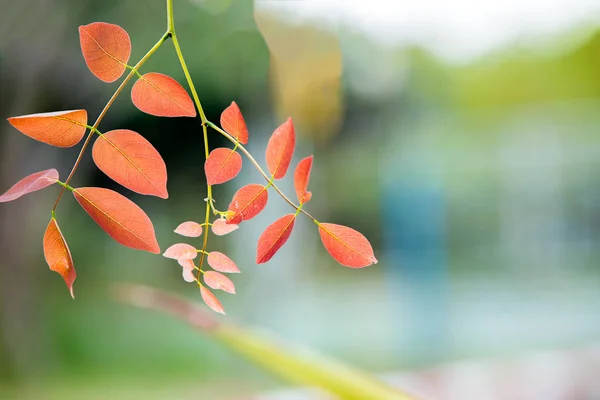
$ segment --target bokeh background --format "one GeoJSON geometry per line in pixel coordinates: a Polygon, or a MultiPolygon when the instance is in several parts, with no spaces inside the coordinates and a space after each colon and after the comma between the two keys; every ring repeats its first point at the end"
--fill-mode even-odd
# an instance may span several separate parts
{"type": "MultiPolygon", "coordinates": [[[[521,357],[532,351],[577,349],[598,344],[600,333],[600,5],[597,0],[508,1],[326,0],[174,0],[178,36],[208,117],[214,122],[233,99],[240,105],[250,129],[249,149],[264,166],[264,148],[272,130],[291,115],[299,138],[293,165],[307,154],[315,154],[309,211],[323,221],[353,226],[372,241],[380,264],[356,271],[337,265],[323,249],[313,223],[300,218],[290,241],[268,264],[254,265],[255,243],[264,228],[290,208],[272,192],[266,211],[225,238],[210,237],[210,248],[227,252],[244,272],[235,278],[238,295],[220,295],[232,321],[264,329],[374,372],[410,371],[464,360],[521,357]]],[[[200,300],[196,287],[183,282],[177,263],[117,245],[66,195],[56,214],[72,251],[77,270],[76,301],[71,300],[61,278],[47,269],[40,244],[58,188],[43,190],[0,208],[0,397],[26,399],[235,398],[279,387],[283,384],[175,319],[115,303],[108,292],[111,285],[122,281],[144,283],[200,300]]],[[[4,0],[0,2],[0,118],[39,112],[85,108],[93,121],[118,84],[103,84],[88,71],[80,52],[77,26],[99,20],[124,26],[132,38],[134,64],[161,35],[167,25],[163,0],[4,0]]],[[[101,132],[124,127],[144,134],[162,153],[169,171],[169,201],[140,196],[119,187],[94,167],[89,151],[71,185],[111,187],[133,199],[152,217],[162,249],[179,240],[172,231],[181,221],[203,218],[205,191],[201,129],[198,120],[158,118],[141,113],[131,103],[126,89],[100,126],[101,132]]],[[[66,177],[80,148],[55,149],[30,139],[0,121],[0,192],[29,173],[55,166],[66,177]]],[[[170,41],[142,68],[142,72],[160,71],[185,82],[170,41]]],[[[246,160],[244,171],[232,182],[215,188],[216,207],[225,210],[233,193],[244,184],[263,180],[246,160]]],[[[583,387],[574,397],[526,397],[600,399],[600,388],[595,393],[583,387]]],[[[211,148],[227,144],[214,131],[209,138],[211,148]]],[[[543,362],[538,377],[550,383],[543,371],[552,367],[543,362]]],[[[293,195],[290,177],[280,185],[293,195]]],[[[600,381],[600,369],[583,369],[600,381]]],[[[474,385],[482,382],[475,371],[469,376],[474,385]]]]}

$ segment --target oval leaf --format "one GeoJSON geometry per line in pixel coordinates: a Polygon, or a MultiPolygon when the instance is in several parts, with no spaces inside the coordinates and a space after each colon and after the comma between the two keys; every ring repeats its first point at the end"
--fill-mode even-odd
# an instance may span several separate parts
{"type": "Polygon", "coordinates": [[[301,204],[307,203],[311,199],[312,195],[311,191],[307,191],[313,159],[312,155],[301,160],[297,166],[294,175],[294,185],[295,189],[298,199],[301,204]]]}
{"type": "Polygon", "coordinates": [[[277,128],[272,135],[268,142],[266,152],[266,160],[269,171],[275,179],[280,179],[284,177],[289,167],[292,157],[295,145],[295,133],[293,123],[290,117],[286,122],[277,128]]]}
{"type": "Polygon", "coordinates": [[[201,294],[202,298],[209,308],[218,313],[225,314],[224,310],[222,305],[215,295],[203,286],[201,286],[200,289],[201,294]]]}
{"type": "Polygon", "coordinates": [[[286,243],[292,232],[295,221],[295,214],[289,214],[280,218],[266,228],[266,229],[261,235],[258,241],[256,263],[259,264],[268,262],[282,246],[286,243]]]}
{"type": "Polygon", "coordinates": [[[185,268],[183,269],[182,270],[182,276],[184,280],[185,281],[189,283],[194,282],[196,281],[196,277],[193,270],[192,270],[185,268]]]}
{"type": "Polygon", "coordinates": [[[188,244],[182,243],[178,243],[171,246],[164,252],[163,256],[167,258],[178,260],[187,259],[191,260],[195,258],[198,253],[197,249],[192,246],[188,244]]]}
{"type": "Polygon", "coordinates": [[[221,127],[227,132],[238,140],[241,144],[247,144],[248,140],[248,131],[244,119],[238,106],[235,102],[232,102],[230,106],[225,109],[222,113],[220,119],[221,127]]]}
{"type": "Polygon", "coordinates": [[[190,237],[198,237],[202,234],[203,230],[202,225],[196,222],[192,221],[187,221],[180,224],[174,231],[176,233],[183,236],[190,237]]]}
{"type": "Polygon", "coordinates": [[[92,154],[94,161],[100,170],[116,182],[135,192],[146,195],[153,195],[165,199],[169,197],[166,186],[167,178],[167,172],[165,163],[159,153],[148,140],[134,131],[123,129],[108,132],[98,138],[94,144],[92,154]]]}
{"type": "Polygon", "coordinates": [[[235,294],[235,287],[233,283],[229,278],[222,274],[218,272],[212,271],[208,271],[204,273],[204,280],[207,285],[213,289],[222,290],[228,293],[235,294]]]}
{"type": "Polygon", "coordinates": [[[55,218],[52,218],[45,232],[43,239],[43,246],[44,256],[50,269],[60,274],[63,278],[68,288],[72,298],[74,298],[73,285],[74,281],[76,278],[76,273],[70,251],[55,218]]]}
{"type": "Polygon", "coordinates": [[[134,104],[137,108],[146,113],[157,116],[170,117],[192,117],[196,116],[196,112],[193,102],[186,90],[174,79],[166,75],[159,73],[147,73],[137,80],[133,86],[131,93],[131,97],[134,104]]]}
{"type": "Polygon", "coordinates": [[[84,59],[89,69],[96,77],[105,82],[113,82],[119,78],[124,72],[131,53],[131,44],[129,35],[124,29],[117,25],[101,22],[95,22],[88,25],[79,26],[80,43],[84,59]]]}
{"type": "Polygon", "coordinates": [[[193,270],[195,269],[195,265],[192,259],[177,259],[178,262],[180,266],[184,269],[193,270]]]}
{"type": "Polygon", "coordinates": [[[58,170],[54,169],[50,169],[42,171],[30,175],[22,179],[0,196],[0,202],[8,202],[19,198],[24,195],[40,190],[57,182],[59,178],[58,170]]]}
{"type": "Polygon", "coordinates": [[[205,162],[204,167],[208,185],[214,185],[226,182],[236,177],[241,170],[242,166],[242,159],[239,153],[234,150],[227,148],[219,148],[212,150],[205,162]]]}
{"type": "Polygon", "coordinates": [[[231,202],[228,208],[228,223],[236,224],[244,220],[248,220],[254,217],[264,209],[268,200],[268,191],[266,187],[259,184],[250,184],[241,188],[235,193],[231,202]]]}
{"type": "Polygon", "coordinates": [[[22,133],[34,139],[44,143],[63,148],[72,147],[80,141],[85,133],[87,121],[87,114],[86,110],[71,110],[55,112],[41,113],[8,118],[10,124],[22,133]]]}
{"type": "Polygon", "coordinates": [[[336,261],[345,266],[353,268],[362,268],[377,263],[377,259],[375,258],[371,244],[362,234],[355,230],[344,226],[327,223],[320,223],[319,228],[320,236],[325,247],[329,253],[336,261]]]}
{"type": "Polygon", "coordinates": [[[212,223],[212,231],[215,235],[222,236],[232,232],[238,229],[239,227],[238,225],[234,224],[228,224],[226,219],[220,218],[219,218],[212,223]]]}
{"type": "Polygon", "coordinates": [[[133,202],[120,194],[108,189],[93,187],[85,187],[72,190],[77,201],[98,225],[117,242],[125,246],[157,254],[161,253],[156,239],[153,224],[144,211],[133,202]]]}
{"type": "Polygon", "coordinates": [[[234,262],[228,257],[224,254],[217,251],[213,251],[208,254],[207,259],[208,264],[215,270],[220,272],[227,273],[239,273],[240,271],[234,262]]]}

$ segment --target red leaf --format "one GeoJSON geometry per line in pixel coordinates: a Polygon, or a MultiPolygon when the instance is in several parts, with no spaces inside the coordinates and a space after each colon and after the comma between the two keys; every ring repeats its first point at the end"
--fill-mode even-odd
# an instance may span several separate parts
{"type": "Polygon", "coordinates": [[[237,176],[242,167],[242,157],[235,151],[228,148],[217,148],[210,152],[208,159],[207,157],[204,167],[208,185],[212,185],[221,184],[230,180],[237,176]]]}
{"type": "Polygon", "coordinates": [[[174,79],[166,75],[159,73],[147,73],[137,80],[133,86],[131,93],[131,97],[134,104],[137,108],[146,113],[157,116],[170,117],[192,117],[196,116],[196,112],[193,102],[186,90],[174,79]]]}
{"type": "Polygon", "coordinates": [[[214,251],[208,254],[207,259],[208,264],[215,270],[220,272],[229,273],[239,273],[240,271],[234,262],[224,254],[220,252],[214,251]]]}
{"type": "Polygon", "coordinates": [[[202,225],[196,222],[192,221],[187,221],[180,224],[174,231],[176,233],[183,236],[190,237],[199,237],[202,233],[203,229],[202,225]]]}
{"type": "Polygon", "coordinates": [[[116,182],[133,191],[141,194],[158,196],[165,199],[169,197],[166,186],[167,178],[167,172],[165,163],[159,153],[148,140],[134,131],[123,129],[108,132],[100,137],[94,144],[92,154],[94,161],[100,170],[116,182]]]}
{"type": "Polygon", "coordinates": [[[184,259],[195,259],[198,253],[197,249],[192,246],[188,244],[182,243],[178,243],[171,246],[164,252],[163,257],[169,258],[177,260],[184,259]]]}
{"type": "Polygon", "coordinates": [[[227,222],[236,224],[244,220],[248,220],[254,217],[264,209],[268,200],[268,192],[266,187],[259,184],[250,184],[241,188],[235,193],[231,202],[228,208],[229,213],[227,222]]]}
{"type": "Polygon", "coordinates": [[[22,179],[0,196],[0,202],[5,202],[12,201],[19,198],[24,195],[40,190],[53,184],[58,181],[59,177],[58,171],[55,169],[50,169],[42,171],[30,175],[22,179]]]}
{"type": "Polygon", "coordinates": [[[355,230],[344,226],[322,222],[319,226],[319,231],[323,244],[332,257],[342,265],[353,268],[362,268],[377,263],[377,259],[375,258],[371,244],[362,234],[355,230]]]}
{"type": "Polygon", "coordinates": [[[266,151],[266,160],[269,171],[275,179],[280,179],[284,177],[287,171],[291,161],[295,145],[295,135],[293,123],[290,117],[287,121],[276,129],[269,140],[266,151]]]}
{"type": "Polygon", "coordinates": [[[113,82],[119,78],[123,73],[125,69],[131,53],[131,42],[128,34],[124,29],[117,25],[101,22],[95,22],[88,25],[79,26],[80,43],[85,62],[92,73],[101,80],[105,82],[113,82]]]}
{"type": "Polygon", "coordinates": [[[218,272],[212,271],[208,271],[204,273],[204,280],[207,285],[213,289],[222,290],[228,293],[235,294],[235,287],[233,283],[229,278],[222,274],[218,272]]]}
{"type": "Polygon", "coordinates": [[[77,201],[98,225],[117,242],[125,246],[157,254],[161,253],[156,239],[153,224],[144,211],[133,202],[120,194],[108,189],[93,187],[75,188],[73,194],[77,201]]]}
{"type": "Polygon", "coordinates": [[[202,298],[207,305],[208,306],[214,311],[225,315],[225,313],[222,305],[215,295],[203,286],[201,286],[200,289],[201,294],[202,298]]]}
{"type": "Polygon", "coordinates": [[[63,111],[33,114],[8,118],[10,124],[22,133],[38,141],[55,146],[64,148],[73,146],[81,140],[86,130],[87,118],[87,114],[86,110],[70,110],[68,111],[63,111]]]}
{"type": "Polygon", "coordinates": [[[222,236],[232,232],[238,229],[239,227],[238,225],[232,224],[228,224],[226,219],[220,218],[219,218],[212,223],[212,231],[215,235],[222,236]]]}
{"type": "Polygon", "coordinates": [[[306,203],[311,200],[312,194],[310,191],[307,191],[313,159],[312,155],[301,160],[297,166],[294,175],[294,185],[295,189],[298,199],[301,204],[306,203]]]}
{"type": "Polygon", "coordinates": [[[294,226],[295,218],[295,214],[289,214],[280,218],[266,228],[266,229],[261,235],[258,241],[256,263],[259,264],[268,262],[282,246],[286,243],[292,232],[294,226]]]}
{"type": "Polygon", "coordinates": [[[247,144],[248,140],[248,131],[243,117],[239,108],[235,102],[232,102],[230,106],[225,109],[222,113],[220,119],[221,126],[224,130],[237,139],[240,143],[247,144]]]}
{"type": "Polygon", "coordinates": [[[76,277],[76,273],[70,251],[55,218],[52,218],[45,232],[43,240],[43,248],[46,261],[49,266],[50,270],[57,272],[62,276],[71,294],[74,299],[73,284],[76,277]]]}

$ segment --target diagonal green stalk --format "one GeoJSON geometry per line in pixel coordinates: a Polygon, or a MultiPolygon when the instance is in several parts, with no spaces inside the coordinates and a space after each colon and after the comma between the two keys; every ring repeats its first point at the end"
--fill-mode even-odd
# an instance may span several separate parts
{"type": "Polygon", "coordinates": [[[281,342],[271,332],[260,332],[254,329],[235,325],[230,322],[221,322],[203,308],[188,300],[157,289],[135,284],[120,284],[115,292],[117,298],[126,303],[155,311],[159,311],[178,318],[194,327],[199,331],[268,371],[290,382],[304,386],[318,387],[340,399],[355,400],[416,400],[414,397],[381,381],[367,372],[315,352],[311,349],[294,344],[281,342]]]}
{"type": "MultiPolygon", "coordinates": [[[[84,153],[90,143],[94,133],[97,129],[102,120],[114,102],[120,94],[126,85],[135,74],[139,75],[138,70],[158,49],[171,35],[170,31],[167,30],[159,40],[138,62],[131,70],[115,91],[97,118],[84,142],[76,160],[65,182],[65,186],[70,182],[80,164],[84,153]]],[[[65,191],[66,187],[63,187],[58,196],[53,207],[52,211],[53,215],[65,191]]]]}

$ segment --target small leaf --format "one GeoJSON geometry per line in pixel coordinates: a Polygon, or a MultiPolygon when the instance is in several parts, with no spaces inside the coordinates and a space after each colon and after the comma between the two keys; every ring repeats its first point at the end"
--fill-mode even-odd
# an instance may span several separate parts
{"type": "Polygon", "coordinates": [[[101,22],[95,22],[88,25],[79,26],[80,43],[85,62],[92,73],[101,80],[108,83],[113,82],[119,78],[124,72],[131,53],[131,44],[129,35],[124,29],[117,25],[101,22]]]}
{"type": "Polygon", "coordinates": [[[50,270],[57,272],[62,276],[68,288],[72,298],[74,298],[73,285],[74,281],[76,278],[76,273],[70,251],[62,233],[55,218],[52,218],[45,232],[43,240],[43,248],[46,261],[49,266],[50,270]]]}
{"type": "Polygon", "coordinates": [[[193,270],[195,269],[195,265],[192,259],[177,259],[178,262],[180,266],[184,269],[193,270]]]}
{"type": "Polygon", "coordinates": [[[238,140],[241,144],[247,144],[248,140],[248,131],[244,119],[238,106],[234,101],[222,113],[220,119],[221,127],[227,132],[238,140]]]}
{"type": "Polygon", "coordinates": [[[71,147],[78,143],[86,132],[87,114],[86,110],[70,110],[68,111],[63,111],[33,114],[8,118],[10,124],[22,133],[36,140],[50,145],[64,148],[71,147]]]}
{"type": "Polygon", "coordinates": [[[241,170],[242,166],[242,159],[239,153],[229,148],[217,148],[212,150],[205,162],[204,167],[208,185],[212,185],[221,184],[235,178],[241,170]]]}
{"type": "Polygon", "coordinates": [[[131,97],[134,104],[137,108],[144,112],[155,116],[172,117],[196,117],[196,112],[192,100],[187,92],[177,81],[170,77],[160,73],[147,73],[135,82],[132,88],[131,97]]]}
{"type": "Polygon", "coordinates": [[[196,222],[192,221],[187,221],[180,224],[174,231],[176,233],[183,236],[190,237],[198,237],[202,234],[203,230],[202,225],[196,222]]]}
{"type": "Polygon", "coordinates": [[[222,305],[215,295],[203,286],[201,286],[200,289],[201,294],[202,298],[209,308],[218,313],[225,315],[225,312],[222,305]]]}
{"type": "Polygon", "coordinates": [[[57,182],[59,178],[58,170],[54,169],[50,169],[42,171],[30,175],[22,179],[0,196],[0,202],[8,202],[19,198],[24,195],[40,190],[57,182]]]}
{"type": "Polygon", "coordinates": [[[165,163],[159,153],[148,140],[136,132],[125,129],[118,129],[103,134],[94,144],[92,154],[94,161],[100,170],[116,182],[137,193],[157,196],[165,199],[169,197],[166,186],[167,180],[167,172],[165,163]]]}
{"type": "Polygon", "coordinates": [[[294,185],[297,196],[300,203],[304,204],[311,200],[312,194],[310,191],[307,191],[313,159],[312,155],[301,160],[297,166],[294,175],[294,185]]]}
{"type": "Polygon", "coordinates": [[[228,224],[226,219],[220,218],[219,218],[212,223],[212,231],[215,235],[222,236],[230,233],[238,229],[239,227],[238,225],[234,224],[228,224]]]}
{"type": "Polygon", "coordinates": [[[193,270],[192,270],[185,268],[183,269],[182,270],[182,276],[185,281],[189,283],[194,282],[196,281],[196,277],[193,270]]]}
{"type": "Polygon", "coordinates": [[[377,259],[375,258],[371,244],[362,234],[355,230],[344,226],[322,222],[319,226],[319,231],[323,244],[332,257],[342,265],[353,268],[362,268],[377,263],[377,259]]]}
{"type": "Polygon", "coordinates": [[[182,243],[178,243],[171,246],[164,252],[163,257],[169,258],[177,260],[184,259],[191,259],[189,260],[195,259],[198,253],[197,249],[192,246],[188,244],[182,243]]]}
{"type": "Polygon", "coordinates": [[[259,184],[250,184],[241,188],[235,193],[231,202],[228,208],[229,213],[228,218],[228,223],[238,224],[240,222],[244,220],[248,220],[254,217],[264,209],[268,200],[268,192],[266,187],[259,184]]]}
{"type": "Polygon", "coordinates": [[[233,283],[229,278],[222,274],[218,272],[212,271],[208,271],[204,273],[204,280],[207,285],[213,289],[222,290],[228,293],[235,294],[235,287],[233,283]]]}
{"type": "Polygon", "coordinates": [[[291,118],[287,118],[289,119],[275,130],[268,142],[266,152],[266,160],[269,171],[275,179],[280,179],[284,177],[289,167],[292,157],[295,145],[295,133],[293,123],[291,118]]]}
{"type": "Polygon", "coordinates": [[[220,272],[227,273],[239,273],[240,271],[236,265],[231,259],[221,252],[213,251],[208,254],[207,259],[208,264],[215,270],[220,272]]]}
{"type": "Polygon", "coordinates": [[[74,197],[95,222],[116,241],[125,246],[157,254],[161,253],[156,239],[153,224],[144,211],[133,202],[120,194],[108,189],[93,187],[85,187],[72,190],[74,197]]]}
{"type": "Polygon", "coordinates": [[[280,218],[267,227],[260,237],[258,241],[256,263],[259,264],[268,262],[282,246],[286,243],[292,232],[295,221],[295,214],[289,214],[280,218]]]}

